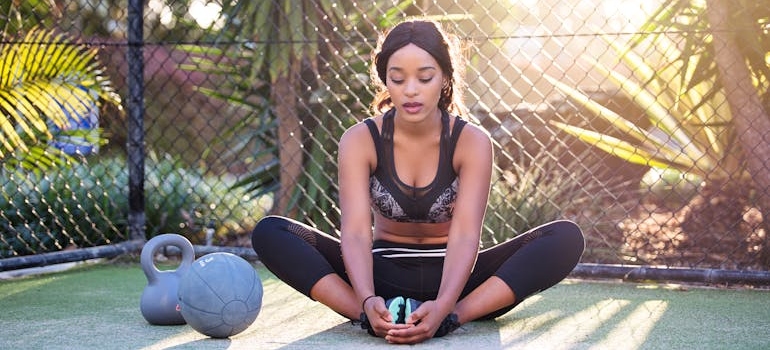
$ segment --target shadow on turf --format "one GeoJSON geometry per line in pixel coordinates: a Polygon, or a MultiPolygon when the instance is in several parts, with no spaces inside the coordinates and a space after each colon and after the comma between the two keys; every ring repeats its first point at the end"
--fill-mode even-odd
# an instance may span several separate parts
{"type": "MultiPolygon", "coordinates": [[[[324,347],[333,344],[338,345],[342,348],[354,348],[359,349],[363,348],[384,347],[392,348],[394,345],[388,343],[382,338],[369,335],[358,323],[344,322],[323,331],[318,332],[284,345],[287,348],[297,348],[324,347]]],[[[419,344],[421,348],[432,349],[446,349],[450,344],[453,348],[478,349],[487,348],[501,344],[500,331],[500,324],[496,321],[476,321],[462,326],[451,334],[441,338],[434,338],[419,344]]]]}
{"type": "Polygon", "coordinates": [[[232,341],[226,338],[225,339],[205,338],[169,347],[163,349],[209,349],[213,348],[222,349],[226,349],[230,348],[232,341]]]}

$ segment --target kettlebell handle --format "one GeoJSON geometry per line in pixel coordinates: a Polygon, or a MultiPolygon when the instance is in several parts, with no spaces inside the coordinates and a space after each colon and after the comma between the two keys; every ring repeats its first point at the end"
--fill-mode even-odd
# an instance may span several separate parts
{"type": "Polygon", "coordinates": [[[188,239],[178,234],[167,233],[156,236],[146,242],[142,250],[140,259],[142,263],[142,269],[148,280],[148,283],[152,283],[157,280],[157,275],[161,273],[176,273],[181,274],[190,268],[195,259],[194,247],[188,239]],[[182,254],[182,258],[179,266],[174,270],[162,271],[158,269],[154,262],[154,257],[160,249],[166,246],[174,246],[180,249],[182,254]]]}

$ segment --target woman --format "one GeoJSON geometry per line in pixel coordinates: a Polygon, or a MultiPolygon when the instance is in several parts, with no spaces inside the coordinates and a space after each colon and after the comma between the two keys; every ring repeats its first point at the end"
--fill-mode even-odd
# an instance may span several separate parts
{"type": "Polygon", "coordinates": [[[363,329],[390,342],[412,344],[450,333],[462,324],[473,320],[494,318],[509,311],[527,297],[554,285],[567,276],[578,262],[584,247],[582,232],[573,222],[556,221],[533,229],[497,246],[479,252],[480,235],[490,188],[493,152],[489,134],[456,115],[464,113],[458,88],[462,86],[461,71],[462,65],[456,42],[433,21],[413,20],[398,24],[379,42],[372,68],[372,76],[380,90],[372,105],[376,115],[347,129],[339,143],[339,190],[341,214],[341,240],[288,218],[269,216],[259,222],[252,235],[252,244],[260,259],[271,272],[297,290],[349,319],[361,319],[363,329]]]}

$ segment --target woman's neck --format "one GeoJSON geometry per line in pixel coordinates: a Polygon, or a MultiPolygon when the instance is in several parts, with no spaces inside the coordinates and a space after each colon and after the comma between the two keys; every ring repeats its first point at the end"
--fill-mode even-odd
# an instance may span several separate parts
{"type": "Polygon", "coordinates": [[[438,107],[434,112],[430,112],[434,115],[418,120],[411,120],[407,118],[399,118],[397,112],[394,117],[394,133],[400,134],[412,138],[418,138],[440,134],[441,130],[442,120],[441,122],[442,114],[438,107]]]}

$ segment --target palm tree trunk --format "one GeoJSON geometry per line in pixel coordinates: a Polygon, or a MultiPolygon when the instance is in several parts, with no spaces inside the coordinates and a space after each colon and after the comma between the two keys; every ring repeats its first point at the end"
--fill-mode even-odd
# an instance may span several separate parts
{"type": "Polygon", "coordinates": [[[279,147],[280,175],[280,185],[271,213],[276,214],[293,216],[289,207],[291,197],[295,184],[299,182],[303,166],[302,142],[303,136],[299,118],[297,114],[297,97],[291,77],[291,73],[281,75],[275,80],[271,91],[274,110],[279,121],[279,147]]]}
{"type": "Polygon", "coordinates": [[[770,158],[770,140],[764,136],[770,132],[770,119],[764,109],[757,91],[752,82],[751,75],[745,59],[741,54],[734,40],[734,34],[728,30],[729,10],[727,0],[708,0],[707,5],[707,13],[712,32],[716,63],[720,74],[720,78],[732,113],[736,134],[747,157],[747,166],[757,191],[757,200],[763,219],[763,227],[765,235],[763,249],[761,255],[762,263],[766,266],[770,266],[770,217],[770,158]]]}

